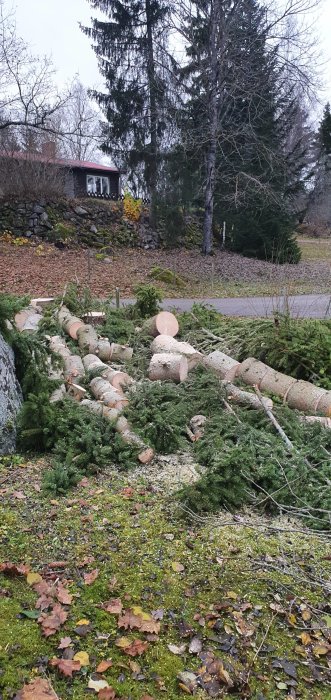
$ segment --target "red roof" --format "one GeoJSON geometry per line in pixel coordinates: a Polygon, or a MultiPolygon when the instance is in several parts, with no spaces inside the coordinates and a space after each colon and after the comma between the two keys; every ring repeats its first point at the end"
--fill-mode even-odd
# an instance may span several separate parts
{"type": "Polygon", "coordinates": [[[33,160],[65,166],[71,168],[80,168],[84,169],[108,171],[115,172],[119,172],[118,168],[92,162],[58,158],[50,158],[40,153],[34,153],[22,151],[10,152],[4,152],[0,152],[0,156],[21,160],[33,160]]]}

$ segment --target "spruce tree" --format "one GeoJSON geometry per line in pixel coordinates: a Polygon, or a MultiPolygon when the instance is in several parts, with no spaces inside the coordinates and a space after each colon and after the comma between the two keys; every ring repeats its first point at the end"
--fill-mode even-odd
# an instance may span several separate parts
{"type": "Polygon", "coordinates": [[[328,102],[325,107],[322,120],[321,120],[318,134],[318,138],[319,144],[322,154],[327,156],[331,154],[331,116],[330,103],[328,102]]]}
{"type": "Polygon", "coordinates": [[[166,19],[168,12],[168,3],[164,0],[88,0],[92,7],[102,11],[106,16],[105,20],[93,19],[91,27],[82,27],[83,31],[94,40],[93,48],[98,58],[100,72],[104,76],[106,84],[106,92],[92,91],[108,122],[104,126],[103,150],[112,156],[116,162],[127,167],[131,175],[138,174],[139,183],[151,199],[152,220],[155,216],[160,148],[167,118],[166,103],[169,62],[167,51],[167,39],[166,19]]]}

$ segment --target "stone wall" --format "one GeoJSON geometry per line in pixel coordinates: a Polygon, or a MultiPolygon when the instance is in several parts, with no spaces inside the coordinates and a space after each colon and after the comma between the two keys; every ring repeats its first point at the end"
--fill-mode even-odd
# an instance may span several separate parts
{"type": "Polygon", "coordinates": [[[149,228],[147,211],[138,223],[133,222],[123,217],[123,203],[93,199],[80,200],[64,199],[53,202],[42,200],[30,202],[4,201],[0,202],[0,236],[7,231],[17,237],[35,238],[41,241],[48,241],[60,247],[73,244],[79,244],[99,248],[109,245],[126,245],[153,248],[157,247],[157,236],[149,228]]]}
{"type": "Polygon", "coordinates": [[[14,354],[12,350],[0,333],[0,455],[6,455],[14,452],[16,447],[16,423],[17,415],[22,403],[22,392],[16,377],[14,361],[14,354]]]}

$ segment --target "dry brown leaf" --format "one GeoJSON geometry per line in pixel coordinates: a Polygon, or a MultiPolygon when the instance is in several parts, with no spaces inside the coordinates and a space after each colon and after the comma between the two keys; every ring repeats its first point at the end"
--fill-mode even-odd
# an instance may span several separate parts
{"type": "Polygon", "coordinates": [[[58,646],[58,649],[65,649],[69,647],[72,642],[72,639],[69,637],[65,637],[60,639],[60,642],[58,646]]]}
{"type": "Polygon", "coordinates": [[[67,659],[54,658],[49,662],[51,666],[58,668],[59,672],[66,677],[72,677],[73,672],[81,670],[81,662],[67,659]]]}
{"type": "Polygon", "coordinates": [[[109,660],[102,660],[97,667],[97,669],[96,669],[98,673],[103,673],[109,669],[111,666],[112,668],[112,662],[109,658],[109,660]]]}
{"type": "Polygon", "coordinates": [[[70,605],[72,602],[73,597],[70,593],[63,585],[61,582],[59,582],[56,589],[56,596],[59,602],[65,605],[70,605]]]}
{"type": "Polygon", "coordinates": [[[123,607],[122,603],[120,598],[115,598],[108,601],[110,602],[105,603],[105,610],[110,613],[113,614],[121,614],[123,607]]]}
{"type": "Polygon", "coordinates": [[[146,652],[149,646],[148,642],[137,639],[133,641],[130,645],[123,648],[124,653],[133,657],[140,655],[141,655],[146,652]]]}
{"type": "Polygon", "coordinates": [[[116,700],[116,694],[113,688],[109,687],[108,688],[104,688],[98,691],[98,700],[116,700]]]}
{"type": "Polygon", "coordinates": [[[14,564],[11,562],[6,561],[8,562],[1,563],[0,566],[0,572],[9,577],[12,577],[22,575],[27,575],[29,571],[29,567],[25,565],[21,564],[14,564]]]}
{"type": "Polygon", "coordinates": [[[300,639],[303,645],[306,646],[312,643],[312,640],[310,636],[307,632],[304,632],[300,635],[300,639]]]}
{"type": "Polygon", "coordinates": [[[56,604],[50,614],[42,613],[38,620],[41,625],[43,632],[44,636],[48,637],[56,633],[64,622],[67,620],[68,614],[62,607],[60,604],[56,604]]]}
{"type": "Polygon", "coordinates": [[[85,573],[83,577],[84,579],[84,584],[86,585],[90,585],[96,580],[99,575],[99,571],[100,570],[96,569],[89,573],[85,573]]]}
{"type": "Polygon", "coordinates": [[[36,677],[29,683],[24,686],[15,696],[14,700],[58,700],[57,696],[52,689],[46,679],[40,677],[36,677]]]}

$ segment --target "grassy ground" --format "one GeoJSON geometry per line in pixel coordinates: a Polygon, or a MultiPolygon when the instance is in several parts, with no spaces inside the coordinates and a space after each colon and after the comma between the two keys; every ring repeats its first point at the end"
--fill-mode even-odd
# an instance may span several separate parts
{"type": "Polygon", "coordinates": [[[69,617],[57,634],[45,639],[36,620],[28,617],[21,611],[34,611],[37,595],[23,576],[8,577],[0,573],[0,686],[3,700],[9,700],[24,683],[35,676],[48,677],[61,700],[82,700],[92,696],[87,689],[89,679],[102,659],[112,659],[112,666],[102,675],[116,691],[116,697],[134,700],[165,698],[175,700],[185,697],[189,689],[177,679],[178,672],[199,670],[206,688],[197,688],[196,698],[225,697],[277,700],[286,697],[308,700],[327,700],[331,696],[330,673],[327,659],[330,653],[331,625],[328,579],[331,573],[329,545],[316,537],[288,532],[289,523],[282,523],[285,532],[267,530],[267,520],[257,520],[255,528],[244,527],[226,513],[219,521],[193,522],[182,519],[173,494],[142,472],[120,476],[110,469],[98,477],[87,480],[65,498],[53,499],[39,491],[44,460],[27,462],[3,457],[0,465],[1,513],[0,517],[1,551],[0,560],[27,564],[47,580],[61,579],[73,595],[72,604],[65,607],[69,617]],[[160,620],[160,634],[151,636],[147,651],[134,659],[117,647],[118,637],[147,639],[148,635],[117,628],[118,617],[103,610],[101,605],[112,598],[120,598],[126,609],[138,606],[160,620]],[[60,638],[70,636],[70,650],[88,652],[90,662],[70,679],[65,679],[47,661],[64,653],[58,649],[60,638]],[[218,687],[209,662],[214,656],[222,661],[223,675],[218,687]],[[85,586],[83,574],[98,569],[95,583],[85,586]],[[198,636],[201,653],[189,653],[189,644],[198,636]],[[85,627],[86,636],[81,636],[82,619],[89,622],[85,627]],[[210,676],[202,670],[205,665],[210,669],[210,676]]]}
{"type": "Polygon", "coordinates": [[[138,283],[150,281],[158,285],[166,297],[189,297],[204,298],[222,296],[279,295],[284,293],[291,294],[322,293],[330,291],[331,240],[301,237],[300,242],[304,259],[297,265],[276,265],[264,261],[251,259],[217,249],[213,257],[203,257],[198,250],[152,250],[113,248],[105,258],[100,260],[98,251],[90,252],[81,248],[77,249],[59,250],[48,244],[42,245],[30,244],[18,247],[9,243],[0,243],[0,290],[38,296],[51,296],[62,293],[65,283],[78,280],[82,285],[87,285],[96,296],[105,297],[114,294],[115,287],[119,287],[122,297],[132,296],[138,283]],[[172,272],[179,283],[154,280],[152,273],[156,266],[172,272]]]}

